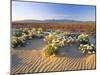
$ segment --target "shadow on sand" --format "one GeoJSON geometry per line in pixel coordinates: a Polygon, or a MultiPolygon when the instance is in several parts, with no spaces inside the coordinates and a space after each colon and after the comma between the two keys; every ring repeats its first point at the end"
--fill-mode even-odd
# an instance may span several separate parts
{"type": "Polygon", "coordinates": [[[44,41],[42,40],[44,39],[35,39],[31,40],[27,40],[27,45],[26,45],[23,47],[18,47],[14,50],[40,50],[46,45],[44,41]]]}
{"type": "Polygon", "coordinates": [[[71,45],[73,46],[69,45],[71,46],[65,46],[61,48],[59,48],[57,52],[57,56],[68,57],[80,57],[84,55],[79,51],[78,47],[79,48],[80,47],[76,44],[71,45]]]}

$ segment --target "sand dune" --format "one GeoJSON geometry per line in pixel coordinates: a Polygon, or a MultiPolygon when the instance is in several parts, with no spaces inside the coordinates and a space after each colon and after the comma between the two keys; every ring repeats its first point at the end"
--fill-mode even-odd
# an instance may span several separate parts
{"type": "Polygon", "coordinates": [[[11,65],[12,63],[11,68],[11,74],[15,74],[26,73],[30,73],[45,72],[59,71],[63,71],[76,70],[84,70],[95,69],[96,67],[96,61],[95,63],[96,58],[95,60],[96,55],[94,54],[86,56],[74,57],[62,57],[58,56],[52,57],[53,56],[49,57],[44,57],[41,53],[41,51],[33,50],[29,51],[31,50],[25,51],[23,50],[19,51],[21,50],[17,51],[19,50],[13,50],[12,52],[12,56],[11,65]]]}

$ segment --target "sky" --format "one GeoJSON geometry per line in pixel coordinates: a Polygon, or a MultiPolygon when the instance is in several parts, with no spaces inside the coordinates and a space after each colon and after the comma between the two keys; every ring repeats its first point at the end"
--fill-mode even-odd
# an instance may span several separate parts
{"type": "Polygon", "coordinates": [[[95,10],[95,6],[91,6],[87,5],[88,6],[84,5],[78,5],[66,4],[62,4],[46,3],[31,2],[19,1],[12,1],[12,21],[21,20],[29,19],[34,20],[39,20],[54,19],[62,19],[71,20],[86,21],[95,21],[95,12],[96,14],[95,10]]]}

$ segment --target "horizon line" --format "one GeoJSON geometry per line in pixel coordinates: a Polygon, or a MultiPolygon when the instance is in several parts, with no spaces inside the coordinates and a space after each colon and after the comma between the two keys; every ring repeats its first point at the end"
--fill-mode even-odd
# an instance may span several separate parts
{"type": "Polygon", "coordinates": [[[36,20],[40,21],[53,20],[67,20],[72,21],[70,20],[75,21],[84,21],[82,22],[89,21],[97,21],[95,20],[80,20],[68,19],[22,19],[20,20],[11,20],[14,21],[18,21],[31,20],[36,20]]]}

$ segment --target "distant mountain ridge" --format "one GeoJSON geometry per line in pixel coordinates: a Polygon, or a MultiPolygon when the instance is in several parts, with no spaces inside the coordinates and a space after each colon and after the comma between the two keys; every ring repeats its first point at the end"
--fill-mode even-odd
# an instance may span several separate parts
{"type": "Polygon", "coordinates": [[[94,21],[83,21],[71,20],[57,19],[59,20],[55,19],[49,19],[45,20],[22,20],[14,21],[12,22],[21,23],[74,23],[77,22],[75,23],[82,22],[96,22],[94,21]]]}

